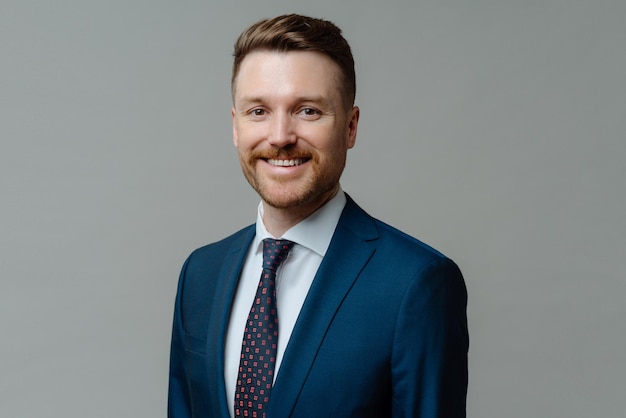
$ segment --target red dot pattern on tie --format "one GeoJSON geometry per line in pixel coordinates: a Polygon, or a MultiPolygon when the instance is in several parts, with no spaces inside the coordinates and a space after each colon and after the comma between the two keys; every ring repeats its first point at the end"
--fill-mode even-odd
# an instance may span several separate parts
{"type": "Polygon", "coordinates": [[[263,270],[257,291],[246,324],[242,346],[234,403],[235,417],[265,417],[265,410],[268,403],[273,382],[278,340],[278,320],[276,304],[276,271],[295,243],[287,240],[266,239],[262,242],[264,246],[263,259],[263,270]]]}

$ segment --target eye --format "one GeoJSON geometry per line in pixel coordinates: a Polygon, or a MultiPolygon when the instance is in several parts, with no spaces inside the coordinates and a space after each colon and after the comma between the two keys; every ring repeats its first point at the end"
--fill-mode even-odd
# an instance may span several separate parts
{"type": "Polygon", "coordinates": [[[321,114],[321,112],[315,108],[311,107],[304,107],[299,110],[298,114],[307,118],[308,119],[312,119],[319,118],[321,114]]]}
{"type": "Polygon", "coordinates": [[[260,108],[254,108],[256,109],[252,109],[252,110],[250,113],[254,116],[263,116],[267,113],[266,112],[264,109],[260,108]]]}

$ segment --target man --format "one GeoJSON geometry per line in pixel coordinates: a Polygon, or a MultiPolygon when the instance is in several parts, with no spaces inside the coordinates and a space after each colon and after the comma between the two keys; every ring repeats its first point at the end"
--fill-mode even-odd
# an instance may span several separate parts
{"type": "Polygon", "coordinates": [[[360,108],[354,106],[355,88],[354,64],[350,49],[338,28],[328,21],[289,14],[255,23],[236,41],[232,82],[233,110],[233,137],[245,178],[261,197],[256,224],[192,253],[182,269],[176,301],[171,351],[169,417],[360,417],[464,417],[467,382],[467,352],[466,289],[460,272],[454,263],[428,246],[369,216],[340,188],[339,180],[345,164],[347,151],[355,145],[360,108]]]}

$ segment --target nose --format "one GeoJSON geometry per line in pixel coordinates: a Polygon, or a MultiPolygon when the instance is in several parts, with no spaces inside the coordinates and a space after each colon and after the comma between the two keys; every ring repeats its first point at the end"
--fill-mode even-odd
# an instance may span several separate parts
{"type": "Polygon", "coordinates": [[[270,131],[267,137],[268,142],[272,145],[281,148],[285,147],[296,142],[295,125],[295,121],[287,114],[275,114],[270,125],[270,131]]]}

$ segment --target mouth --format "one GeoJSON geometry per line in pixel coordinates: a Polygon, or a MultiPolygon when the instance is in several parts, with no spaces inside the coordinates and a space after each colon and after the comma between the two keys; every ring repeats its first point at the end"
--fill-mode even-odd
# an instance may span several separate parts
{"type": "Polygon", "coordinates": [[[293,159],[265,159],[265,161],[269,164],[273,166],[282,167],[292,167],[301,165],[307,162],[310,158],[297,158],[293,159]]]}

